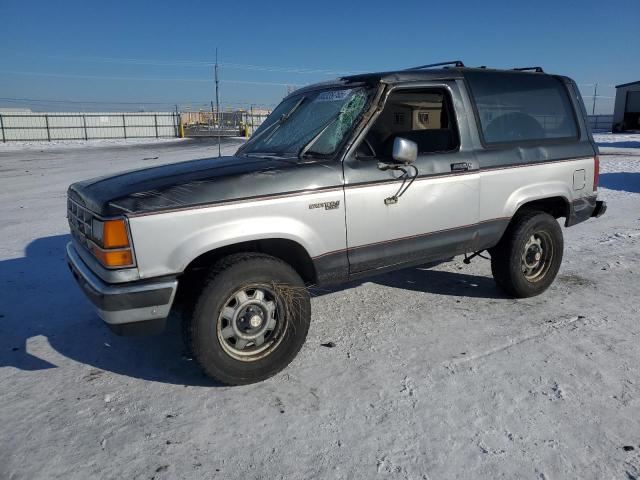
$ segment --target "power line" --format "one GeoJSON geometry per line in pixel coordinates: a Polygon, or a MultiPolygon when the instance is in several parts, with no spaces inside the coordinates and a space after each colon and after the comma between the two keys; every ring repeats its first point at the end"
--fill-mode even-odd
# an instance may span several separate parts
{"type": "MultiPolygon", "coordinates": [[[[51,55],[33,55],[36,57],[54,59],[68,61],[74,61],[100,63],[115,63],[139,65],[162,66],[199,67],[203,68],[214,66],[214,62],[209,61],[191,60],[165,60],[107,57],[82,57],[51,55]]],[[[331,69],[287,66],[265,65],[230,63],[220,62],[218,66],[233,69],[279,73],[336,75],[345,75],[363,73],[362,71],[348,71],[340,69],[331,69]]]]}
{"type": "MultiPolygon", "coordinates": [[[[94,79],[99,80],[138,81],[166,81],[189,82],[211,82],[211,78],[190,78],[168,77],[145,77],[123,76],[84,75],[82,74],[64,74],[44,72],[8,71],[2,71],[1,73],[16,75],[68,78],[94,79]]],[[[225,83],[255,85],[280,86],[289,87],[287,86],[301,87],[308,84],[300,84],[289,82],[269,82],[249,80],[229,79],[219,81],[225,83]]],[[[616,88],[612,85],[602,84],[597,83],[595,84],[576,84],[580,87],[593,87],[597,84],[599,87],[616,88]]],[[[613,97],[599,96],[601,98],[615,98],[613,97]]],[[[588,95],[583,95],[583,97],[588,97],[588,95]]],[[[218,65],[224,65],[222,62],[218,65]]],[[[210,64],[212,67],[216,64],[210,64]]]]}
{"type": "MultiPolygon", "coordinates": [[[[41,72],[9,71],[2,71],[0,73],[16,75],[53,77],[62,78],[74,78],[104,80],[133,81],[165,81],[188,82],[200,82],[211,83],[211,78],[181,78],[159,77],[106,76],[96,75],[64,74],[41,72]]],[[[289,85],[304,86],[300,84],[293,84],[289,82],[268,82],[256,81],[234,80],[222,80],[220,82],[237,84],[260,85],[265,85],[285,87],[289,85]]]]}
{"type": "MultiPolygon", "coordinates": [[[[104,101],[82,100],[45,99],[22,98],[10,97],[0,97],[0,100],[7,101],[27,101],[34,102],[57,103],[67,103],[90,104],[129,104],[133,105],[146,104],[156,104],[160,105],[171,104],[185,104],[189,103],[196,104],[207,104],[208,101],[195,100],[171,101],[162,102],[154,101],[104,101]]],[[[244,104],[249,105],[257,105],[261,102],[219,102],[222,103],[244,104]]],[[[268,105],[276,105],[272,103],[268,105]]]]}
{"type": "MultiPolygon", "coordinates": [[[[0,97],[0,100],[5,101],[15,101],[32,102],[55,103],[85,104],[110,104],[133,105],[145,104],[149,105],[153,104],[162,105],[171,104],[175,104],[176,102],[149,102],[111,101],[93,101],[69,100],[47,99],[18,98],[7,97],[0,97]]],[[[177,102],[179,103],[196,103],[194,102],[177,102]]]]}
{"type": "MultiPolygon", "coordinates": [[[[165,60],[133,58],[88,56],[44,55],[27,55],[33,57],[55,59],[67,61],[79,61],[99,63],[115,63],[141,65],[162,66],[209,67],[213,67],[215,63],[210,61],[194,60],[187,59],[183,60],[165,60]]],[[[352,75],[356,74],[367,73],[367,71],[352,71],[336,68],[325,68],[290,66],[262,65],[219,62],[219,67],[257,71],[308,74],[345,75],[352,75]]],[[[601,87],[615,88],[615,85],[599,83],[599,82],[593,83],[578,83],[578,87],[593,87],[597,83],[601,87]]],[[[0,54],[0,56],[8,56],[5,54],[0,54]]],[[[21,58],[26,55],[20,54],[21,58]]]]}
{"type": "MultiPolygon", "coordinates": [[[[46,58],[67,61],[74,61],[98,63],[113,63],[156,66],[167,66],[200,67],[205,68],[214,66],[215,62],[202,60],[185,59],[181,60],[166,60],[134,58],[89,56],[47,55],[27,55],[31,57],[46,58]]],[[[327,68],[292,66],[263,65],[219,62],[219,66],[226,68],[279,73],[312,74],[334,75],[337,76],[367,73],[369,71],[357,70],[352,70],[336,68],[327,68]]],[[[615,88],[615,85],[607,84],[596,82],[601,87],[615,88]]],[[[579,83],[578,86],[590,87],[594,87],[595,83],[579,83]]],[[[5,54],[0,54],[0,56],[8,56],[5,54]]],[[[26,55],[20,54],[21,58],[26,55]]]]}
{"type": "MultiPolygon", "coordinates": [[[[209,105],[209,101],[192,100],[172,101],[161,102],[153,101],[148,102],[144,101],[137,102],[127,101],[108,101],[78,100],[46,99],[4,97],[0,97],[0,102],[7,104],[52,107],[74,106],[83,107],[139,107],[143,108],[147,106],[161,106],[173,108],[177,106],[184,110],[204,109],[209,105]]],[[[231,101],[221,102],[219,103],[226,108],[249,108],[247,107],[272,109],[275,105],[274,103],[231,101]]]]}

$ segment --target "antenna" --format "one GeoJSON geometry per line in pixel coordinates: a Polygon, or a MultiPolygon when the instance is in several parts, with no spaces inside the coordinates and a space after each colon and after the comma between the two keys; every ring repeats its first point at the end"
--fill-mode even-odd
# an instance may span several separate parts
{"type": "Polygon", "coordinates": [[[218,127],[218,157],[222,156],[221,155],[221,124],[220,119],[219,96],[219,77],[218,73],[219,69],[218,62],[218,50],[216,46],[215,53],[215,65],[214,69],[215,77],[215,88],[216,108],[216,112],[218,127]]]}

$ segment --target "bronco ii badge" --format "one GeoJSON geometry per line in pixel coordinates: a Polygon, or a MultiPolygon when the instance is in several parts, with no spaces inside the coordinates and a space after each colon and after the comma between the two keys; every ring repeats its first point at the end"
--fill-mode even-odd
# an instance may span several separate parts
{"type": "Polygon", "coordinates": [[[340,202],[339,200],[335,201],[332,201],[324,202],[309,204],[309,209],[322,208],[326,210],[331,210],[339,208],[340,202]]]}

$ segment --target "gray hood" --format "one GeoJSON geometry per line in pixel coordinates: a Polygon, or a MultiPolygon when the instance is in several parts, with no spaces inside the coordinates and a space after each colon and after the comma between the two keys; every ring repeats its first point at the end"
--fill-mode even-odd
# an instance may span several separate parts
{"type": "Polygon", "coordinates": [[[68,196],[103,217],[121,214],[142,214],[225,202],[293,193],[300,191],[330,188],[342,184],[342,172],[339,161],[331,160],[301,161],[294,159],[263,158],[233,156],[195,160],[142,169],[74,183],[69,187],[68,196]]]}

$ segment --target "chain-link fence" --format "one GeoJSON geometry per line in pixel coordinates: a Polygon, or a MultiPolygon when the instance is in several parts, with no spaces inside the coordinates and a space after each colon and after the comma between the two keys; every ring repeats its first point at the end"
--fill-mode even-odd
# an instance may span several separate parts
{"type": "Polygon", "coordinates": [[[218,114],[214,111],[183,112],[180,119],[184,129],[184,135],[188,137],[215,136],[250,136],[267,117],[270,112],[267,110],[251,111],[237,110],[238,111],[221,112],[218,114]]]}
{"type": "Polygon", "coordinates": [[[209,111],[187,112],[150,112],[140,113],[106,112],[102,113],[62,112],[43,113],[23,112],[0,112],[0,138],[1,142],[20,141],[37,141],[146,138],[160,138],[185,136],[190,137],[215,136],[250,136],[268,116],[269,111],[261,109],[256,111],[242,110],[216,113],[209,111]]]}

